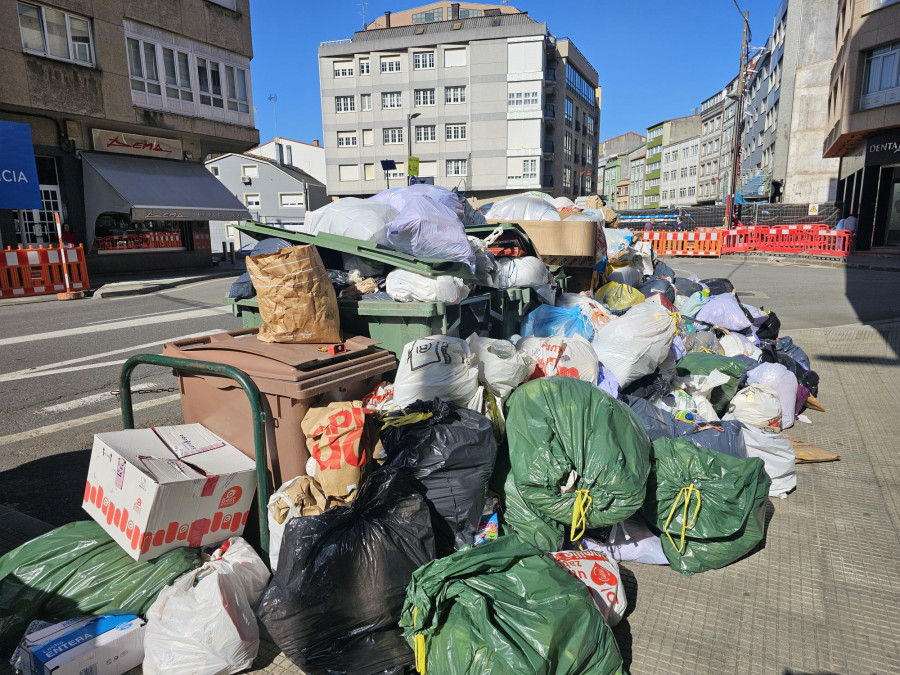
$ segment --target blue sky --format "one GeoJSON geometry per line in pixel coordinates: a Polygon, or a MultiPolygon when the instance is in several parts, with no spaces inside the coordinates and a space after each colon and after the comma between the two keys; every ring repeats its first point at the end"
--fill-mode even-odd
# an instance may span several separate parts
{"type": "MultiPolygon", "coordinates": [[[[603,92],[600,127],[601,141],[628,131],[645,132],[647,127],[664,119],[689,115],[706,98],[725,85],[738,70],[742,20],[732,0],[690,0],[678,3],[667,0],[594,1],[581,3],[514,0],[510,4],[547,23],[550,31],[558,37],[569,37],[597,69],[603,92]]],[[[351,0],[250,0],[253,38],[252,84],[257,126],[263,142],[276,136],[271,94],[277,95],[277,135],[307,142],[322,137],[317,58],[319,42],[347,38],[362,27],[359,4],[351,0]]],[[[738,0],[742,8],[749,11],[754,47],[764,44],[781,0],[738,0]]],[[[370,21],[387,10],[398,12],[427,2],[373,2],[367,3],[366,14],[370,21]]]]}

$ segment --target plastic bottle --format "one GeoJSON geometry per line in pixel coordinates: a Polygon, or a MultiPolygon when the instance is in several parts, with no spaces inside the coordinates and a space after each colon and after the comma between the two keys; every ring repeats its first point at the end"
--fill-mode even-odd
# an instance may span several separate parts
{"type": "Polygon", "coordinates": [[[695,418],[694,414],[688,411],[682,411],[675,412],[674,417],[677,419],[686,422],[695,423],[695,418]]]}

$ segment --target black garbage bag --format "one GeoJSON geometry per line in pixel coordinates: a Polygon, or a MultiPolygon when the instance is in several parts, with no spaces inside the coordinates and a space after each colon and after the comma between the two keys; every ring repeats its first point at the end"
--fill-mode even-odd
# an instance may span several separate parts
{"type": "Polygon", "coordinates": [[[811,365],[810,360],[806,352],[794,343],[791,337],[787,336],[782,336],[775,343],[775,349],[786,354],[799,363],[806,369],[810,369],[811,365]]]}
{"type": "Polygon", "coordinates": [[[627,404],[640,420],[646,430],[651,442],[661,438],[674,438],[688,432],[694,424],[676,419],[672,414],[654,405],[646,400],[627,394],[624,398],[627,404]]]}
{"type": "Polygon", "coordinates": [[[677,277],[675,277],[673,281],[678,295],[689,297],[695,293],[702,291],[701,285],[688,279],[677,277]]]}
{"type": "MultiPolygon", "coordinates": [[[[254,289],[248,272],[245,272],[233,282],[228,294],[228,298],[245,299],[253,297],[257,294],[254,289]]],[[[274,253],[274,252],[294,245],[285,240],[277,237],[271,237],[259,241],[249,255],[253,256],[274,253]]]]}
{"type": "Polygon", "coordinates": [[[767,339],[778,340],[781,323],[776,313],[770,311],[768,314],[768,318],[763,322],[757,330],[757,335],[760,340],[767,339]]]}
{"type": "Polygon", "coordinates": [[[654,265],[654,275],[658,277],[666,277],[672,281],[676,276],[674,270],[664,262],[660,260],[657,260],[654,265]]]}
{"type": "Polygon", "coordinates": [[[278,567],[260,602],[256,613],[280,649],[302,670],[310,675],[398,673],[413,664],[413,653],[403,639],[398,624],[408,584],[415,570],[434,558],[434,544],[429,507],[408,471],[383,466],[366,477],[354,502],[326,510],[322,515],[293,518],[285,529],[278,567]]]}
{"type": "Polygon", "coordinates": [[[689,432],[680,435],[698,447],[712,449],[734,457],[747,458],[747,452],[742,429],[742,424],[735,420],[723,420],[699,425],[693,425],[689,432]]]}
{"type": "Polygon", "coordinates": [[[668,281],[655,276],[651,276],[642,284],[636,288],[647,298],[656,293],[660,293],[674,304],[676,292],[675,287],[668,281]]]}
{"type": "Polygon", "coordinates": [[[709,279],[705,279],[700,282],[705,285],[706,285],[709,290],[710,295],[718,295],[734,292],[734,287],[730,280],[723,278],[711,278],[709,279]]]}
{"type": "Polygon", "coordinates": [[[658,368],[655,371],[636,380],[625,387],[621,391],[622,394],[635,396],[641,399],[650,399],[654,397],[662,397],[667,395],[672,389],[672,385],[670,381],[664,377],[658,368]]]}
{"type": "Polygon", "coordinates": [[[387,457],[386,464],[398,468],[409,468],[424,488],[426,498],[433,505],[438,517],[433,524],[438,557],[473,544],[474,535],[487,497],[488,482],[494,469],[497,453],[497,445],[490,420],[483,415],[448,402],[437,399],[429,402],[417,401],[398,414],[388,415],[380,435],[387,457]]]}

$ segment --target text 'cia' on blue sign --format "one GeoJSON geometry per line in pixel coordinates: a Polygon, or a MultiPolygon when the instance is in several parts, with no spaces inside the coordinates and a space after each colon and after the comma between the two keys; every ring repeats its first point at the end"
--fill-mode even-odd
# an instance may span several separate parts
{"type": "Polygon", "coordinates": [[[0,209],[40,209],[42,205],[30,127],[28,124],[0,121],[0,209]]]}

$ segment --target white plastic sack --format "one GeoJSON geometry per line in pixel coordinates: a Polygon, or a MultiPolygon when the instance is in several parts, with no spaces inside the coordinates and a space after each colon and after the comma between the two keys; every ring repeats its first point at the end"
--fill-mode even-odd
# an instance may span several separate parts
{"type": "Polygon", "coordinates": [[[713,297],[697,312],[695,318],[701,321],[732,331],[741,331],[750,327],[751,323],[742,310],[739,302],[733,293],[724,293],[713,297]]]}
{"type": "Polygon", "coordinates": [[[400,359],[394,385],[394,404],[404,408],[417,400],[430,401],[439,398],[479,412],[481,402],[479,391],[477,359],[473,356],[467,342],[462,339],[440,335],[436,335],[406,343],[400,359]]]}
{"type": "Polygon", "coordinates": [[[651,303],[644,303],[630,308],[623,316],[601,328],[595,335],[594,347],[603,365],[614,373],[623,389],[639,378],[654,372],[669,355],[670,347],[676,334],[675,322],[667,311],[658,305],[651,303]]]}
{"type": "Polygon", "coordinates": [[[407,189],[413,192],[427,197],[453,210],[461,220],[464,218],[465,212],[464,204],[457,193],[441,186],[429,184],[416,183],[406,188],[398,188],[401,189],[407,189]]]}
{"type": "Polygon", "coordinates": [[[540,297],[548,304],[554,304],[555,288],[550,285],[548,268],[539,258],[532,256],[527,256],[520,258],[501,258],[496,260],[493,276],[494,287],[503,290],[509,288],[529,287],[535,289],[540,297]]]}
{"type": "Polygon", "coordinates": [[[530,363],[522,353],[518,352],[513,344],[506,340],[484,338],[473,333],[467,340],[471,350],[477,359],[479,378],[480,382],[490,386],[491,390],[501,401],[505,400],[515,388],[531,375],[534,369],[534,363],[530,363]]]}
{"type": "Polygon", "coordinates": [[[607,541],[596,543],[611,558],[620,562],[635,562],[658,565],[668,565],[668,561],[663,550],[661,541],[639,518],[629,518],[613,526],[607,541]]]}
{"type": "Polygon", "coordinates": [[[533,336],[520,339],[515,347],[535,364],[532,378],[556,376],[556,375],[580,379],[596,385],[599,375],[599,363],[591,343],[579,335],[571,338],[559,337],[542,338],[533,336]]]}
{"type": "Polygon", "coordinates": [[[750,426],[743,424],[742,429],[742,434],[749,457],[757,457],[763,460],[766,472],[772,480],[769,495],[781,497],[791,490],[795,488],[797,483],[795,465],[796,459],[794,450],[790,441],[785,435],[750,426]]]}
{"type": "Polygon", "coordinates": [[[446,275],[431,277],[400,269],[394,269],[386,277],[386,291],[391,298],[398,302],[441,302],[451,305],[457,305],[469,296],[469,288],[462,280],[457,277],[446,275]]]}
{"type": "Polygon", "coordinates": [[[607,275],[608,280],[614,282],[634,287],[641,285],[643,278],[642,272],[633,264],[622,267],[612,268],[607,275]]]}
{"type": "Polygon", "coordinates": [[[259,644],[258,626],[253,607],[266,587],[270,574],[265,564],[241,537],[233,537],[214,552],[210,559],[199,568],[185,574],[163,589],[147,613],[147,625],[145,631],[143,672],[147,675],[168,674],[213,675],[238,672],[250,667],[257,655],[259,644]]]}
{"type": "Polygon", "coordinates": [[[762,354],[761,350],[753,344],[753,342],[744,336],[738,333],[729,333],[718,340],[724,352],[724,355],[730,357],[741,355],[747,356],[758,361],[762,354]]]}
{"type": "Polygon", "coordinates": [[[754,384],[746,387],[738,392],[730,403],[728,411],[723,419],[735,419],[747,425],[759,428],[767,428],[777,432],[781,432],[781,403],[777,391],[768,386],[759,384],[754,384]]]}
{"type": "Polygon", "coordinates": [[[506,220],[515,221],[519,220],[558,221],[562,219],[553,204],[539,197],[530,195],[518,195],[493,203],[486,217],[493,221],[506,220]]]}
{"type": "Polygon", "coordinates": [[[609,312],[602,304],[595,299],[589,291],[585,291],[581,293],[564,293],[556,300],[556,307],[578,307],[586,318],[591,324],[595,332],[605,325],[617,318],[609,312]]]}
{"type": "Polygon", "coordinates": [[[318,209],[307,213],[305,223],[311,234],[330,233],[388,246],[387,224],[397,216],[397,210],[390,205],[351,197],[334,201],[318,209]]]}
{"type": "Polygon", "coordinates": [[[754,306],[742,303],[742,305],[751,315],[753,325],[758,328],[767,320],[769,315],[754,306]]]}
{"type": "Polygon", "coordinates": [[[596,543],[592,541],[582,550],[551,552],[550,555],[563,567],[588,587],[595,604],[602,614],[609,626],[615,626],[621,621],[627,609],[627,600],[618,565],[615,560],[610,559],[596,543]]]}
{"type": "Polygon", "coordinates": [[[648,276],[654,274],[653,255],[653,242],[641,240],[633,245],[634,253],[632,264],[640,270],[642,274],[648,276]]]}
{"type": "Polygon", "coordinates": [[[690,296],[686,296],[676,295],[675,305],[679,312],[684,316],[694,318],[701,308],[709,302],[709,296],[698,291],[690,296]]]}
{"type": "Polygon", "coordinates": [[[569,208],[571,209],[576,208],[576,204],[570,199],[564,196],[553,198],[552,202],[554,206],[557,210],[565,208],[569,208]]]}
{"type": "Polygon", "coordinates": [[[584,213],[573,213],[573,214],[564,219],[567,221],[594,222],[602,222],[602,216],[598,216],[590,214],[584,213]]]}
{"type": "Polygon", "coordinates": [[[781,429],[788,429],[794,425],[798,385],[798,381],[795,375],[783,365],[776,363],[764,363],[749,371],[747,380],[748,384],[759,384],[769,386],[777,392],[781,405],[781,429]]]}
{"type": "Polygon", "coordinates": [[[374,261],[368,261],[358,256],[352,254],[342,253],[343,270],[350,272],[357,270],[363,278],[376,276],[385,274],[385,264],[374,261]]]}
{"type": "Polygon", "coordinates": [[[603,228],[603,232],[607,243],[607,254],[609,262],[619,262],[629,260],[634,253],[630,246],[634,240],[634,232],[625,229],[603,228]]]}

